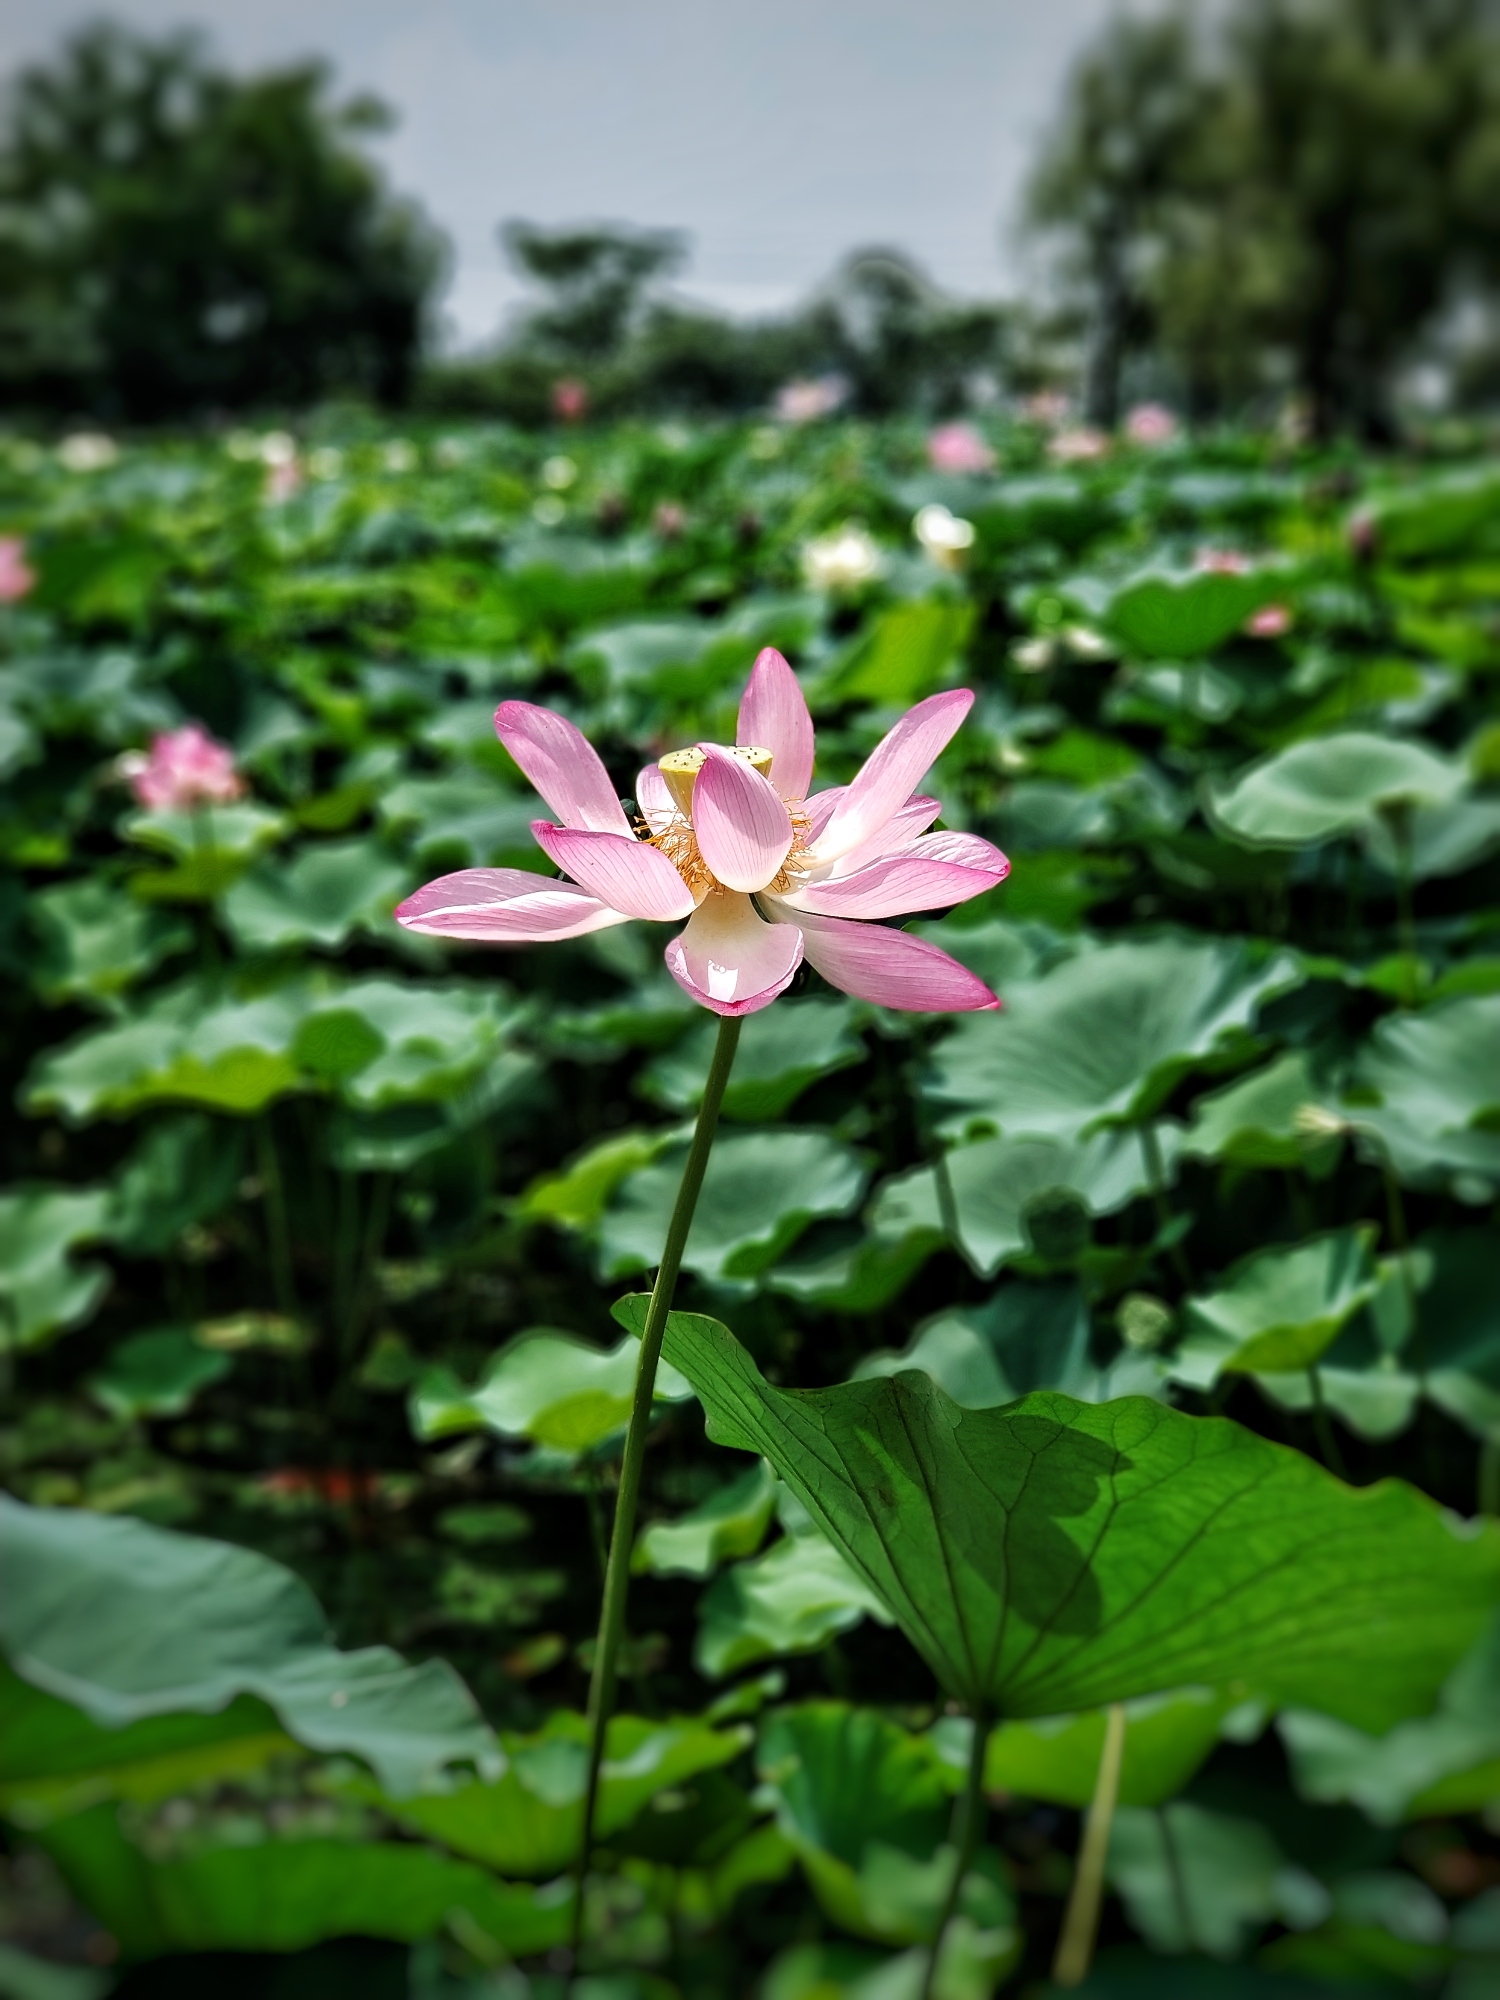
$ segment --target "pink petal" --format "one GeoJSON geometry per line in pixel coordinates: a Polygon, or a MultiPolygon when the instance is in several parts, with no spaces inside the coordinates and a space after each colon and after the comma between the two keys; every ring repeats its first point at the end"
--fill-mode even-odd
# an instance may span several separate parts
{"type": "Polygon", "coordinates": [[[868,839],[839,857],[831,866],[831,872],[841,877],[861,869],[874,861],[910,851],[941,810],[940,802],[934,798],[914,794],[898,812],[868,839]]]}
{"type": "Polygon", "coordinates": [[[563,826],[628,835],[629,826],[612,783],[600,758],[578,728],[565,718],[539,706],[520,701],[506,701],[495,711],[496,735],[563,826]]]}
{"type": "Polygon", "coordinates": [[[670,921],[691,914],[696,901],[675,867],[660,850],[631,836],[558,827],[541,820],[533,822],[533,834],[548,857],[587,892],[628,916],[649,921],[670,921]]]}
{"type": "Polygon", "coordinates": [[[810,820],[811,834],[815,840],[847,795],[848,786],[836,786],[824,789],[806,801],[810,820]]]}
{"type": "Polygon", "coordinates": [[[1001,1004],[983,981],[936,947],[904,931],[880,925],[850,922],[820,916],[800,915],[806,958],[829,983],[852,995],[897,1010],[931,1012],[986,1010],[1001,1004]]]}
{"type": "Polygon", "coordinates": [[[677,808],[659,766],[654,763],[643,767],[637,776],[635,797],[638,808],[654,832],[660,832],[675,815],[677,808]]]}
{"type": "Polygon", "coordinates": [[[808,884],[783,899],[792,910],[845,918],[876,919],[946,908],[965,901],[993,886],[999,878],[993,872],[908,853],[884,857],[853,874],[808,884]]]}
{"type": "Polygon", "coordinates": [[[557,941],[582,935],[628,920],[623,914],[574,886],[514,868],[477,868],[455,872],[427,884],[397,907],[395,917],[408,929],[424,934],[505,944],[557,941]]]}
{"type": "Polygon", "coordinates": [[[817,858],[826,861],[848,853],[887,825],[913,794],[917,785],[957,730],[975,699],[971,691],[963,689],[936,694],[915,705],[878,744],[848,788],[846,795],[816,842],[817,858]]]}
{"type": "Polygon", "coordinates": [[[988,841],[974,834],[952,830],[944,830],[923,835],[906,851],[911,855],[952,864],[986,873],[996,882],[1006,879],[1010,871],[1010,864],[1004,853],[988,841]]]}
{"type": "Polygon", "coordinates": [[[768,779],[720,746],[703,744],[706,760],[697,775],[693,792],[693,825],[702,858],[718,881],[729,889],[748,893],[760,890],[775,878],[792,846],[793,830],[787,807],[768,779]]]}
{"type": "Polygon", "coordinates": [[[756,658],[739,710],[735,743],[771,750],[773,759],[770,777],[783,799],[805,799],[812,775],[814,760],[814,728],[802,690],[790,666],[779,652],[767,646],[756,658]]]}
{"type": "Polygon", "coordinates": [[[696,1001],[722,1015],[746,1015],[766,1006],[788,987],[801,961],[803,950],[802,932],[796,923],[764,923],[745,894],[710,894],[685,927],[666,947],[666,964],[673,978],[696,1001]]]}

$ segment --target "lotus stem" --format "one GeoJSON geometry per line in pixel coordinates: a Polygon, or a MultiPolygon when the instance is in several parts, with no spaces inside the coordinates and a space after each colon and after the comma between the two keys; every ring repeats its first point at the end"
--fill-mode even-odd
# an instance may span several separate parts
{"type": "Polygon", "coordinates": [[[1108,1847],[1117,1800],[1126,1731],[1126,1714],[1122,1703],[1112,1703],[1106,1711],[1105,1733],[1095,1787],[1053,1967],[1053,1983],[1061,1988],[1077,1988],[1088,1975],[1097,1935],[1108,1847]]]}
{"type": "Polygon", "coordinates": [[[972,1712],[972,1733],[966,1782],[956,1805],[952,1836],[955,1855],[952,1877],[930,1946],[919,2000],[931,2000],[946,1933],[956,1911],[961,1892],[979,1842],[985,1813],[984,1770],[989,1733],[988,1718],[982,1707],[976,1706],[972,1712]]]}
{"type": "Polygon", "coordinates": [[[575,1954],[582,1938],[584,1890],[592,1848],[593,1828],[606,1730],[614,1705],[643,1463],[661,1347],[687,1239],[698,1200],[740,1034],[740,1017],[720,1016],[718,1036],[691,1145],[668,1228],[645,1322],[621,1467],[591,1679],[588,1710],[588,1768],[577,1870],[572,1939],[575,1954]]]}
{"type": "Polygon", "coordinates": [[[1321,1454],[1328,1469],[1341,1479],[1347,1480],[1347,1473],[1334,1431],[1324,1393],[1320,1368],[1313,1362],[1307,1370],[1312,1402],[1314,1428],[1321,1454]]]}

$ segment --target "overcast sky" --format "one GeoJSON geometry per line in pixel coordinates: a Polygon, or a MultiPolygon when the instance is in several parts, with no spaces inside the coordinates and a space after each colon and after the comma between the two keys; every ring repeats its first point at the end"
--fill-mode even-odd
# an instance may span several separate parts
{"type": "Polygon", "coordinates": [[[773,310],[804,294],[851,246],[881,242],[911,251],[938,281],[958,292],[989,293],[1019,275],[1009,236],[1022,179],[1072,58],[1113,8],[1111,0],[420,0],[17,0],[0,0],[0,64],[7,70],[50,49],[69,27],[105,12],[150,30],[197,23],[234,65],[262,65],[315,52],[331,59],[341,86],[379,92],[399,113],[399,128],[382,146],[396,185],[420,199],[454,246],[446,309],[452,337],[467,345],[492,335],[518,290],[497,248],[496,223],[512,215],[550,224],[597,218],[687,229],[694,249],[681,288],[740,313],[773,310]]]}

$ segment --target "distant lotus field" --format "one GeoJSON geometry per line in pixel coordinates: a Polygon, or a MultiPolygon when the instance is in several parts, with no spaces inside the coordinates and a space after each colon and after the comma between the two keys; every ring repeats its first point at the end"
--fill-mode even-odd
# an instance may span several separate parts
{"type": "Polygon", "coordinates": [[[1500,461],[1475,448],[1380,459],[1235,433],[1196,439],[1151,406],[1106,438],[1047,402],[958,424],[860,423],[803,397],[772,423],[405,427],[333,410],[290,430],[0,439],[0,1000],[7,1099],[0,1209],[0,1993],[21,2000],[309,1993],[387,2000],[957,2000],[1074,1990],[1110,2000],[1500,1993],[1500,461]],[[591,1782],[590,1679],[621,1470],[628,1501],[614,1710],[591,1782]],[[723,1093],[674,1297],[649,1292],[723,1093]],[[643,1340],[663,1342],[651,1395],[625,1448],[643,1340]]]}

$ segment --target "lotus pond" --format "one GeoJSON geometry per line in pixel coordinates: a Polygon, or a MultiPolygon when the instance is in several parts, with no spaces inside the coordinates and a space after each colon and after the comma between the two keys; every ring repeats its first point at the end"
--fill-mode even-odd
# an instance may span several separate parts
{"type": "Polygon", "coordinates": [[[21,2000],[227,1994],[418,2000],[962,2000],[1046,1990],[1094,1825],[1104,1900],[1086,1993],[1107,1997],[1500,1992],[1500,470],[1477,454],[1375,462],[1244,439],[1128,445],[1066,464],[1037,424],[993,422],[991,470],[936,472],[916,426],[389,430],[351,413],[267,436],[0,444],[0,947],[7,1102],[1,1204],[0,1991],[21,2000]],[[555,873],[530,832],[541,807],[492,726],[499,702],[537,702],[574,720],[632,801],[642,765],[699,740],[729,744],[750,664],[769,646],[791,662],[819,728],[815,791],[846,782],[906,708],[959,685],[977,699],[929,782],[947,827],[1005,849],[1007,881],[908,924],[1002,996],[1000,1012],[893,1012],[800,971],[742,1030],[658,1373],[628,1609],[582,1906],[575,1910],[594,1632],[645,1306],[715,1045],[716,1022],[667,972],[664,923],[503,950],[412,934],[391,912],[431,877],[486,866],[555,873]],[[141,752],[193,721],[228,750],[218,798],[178,804],[142,785],[141,752]]]}

